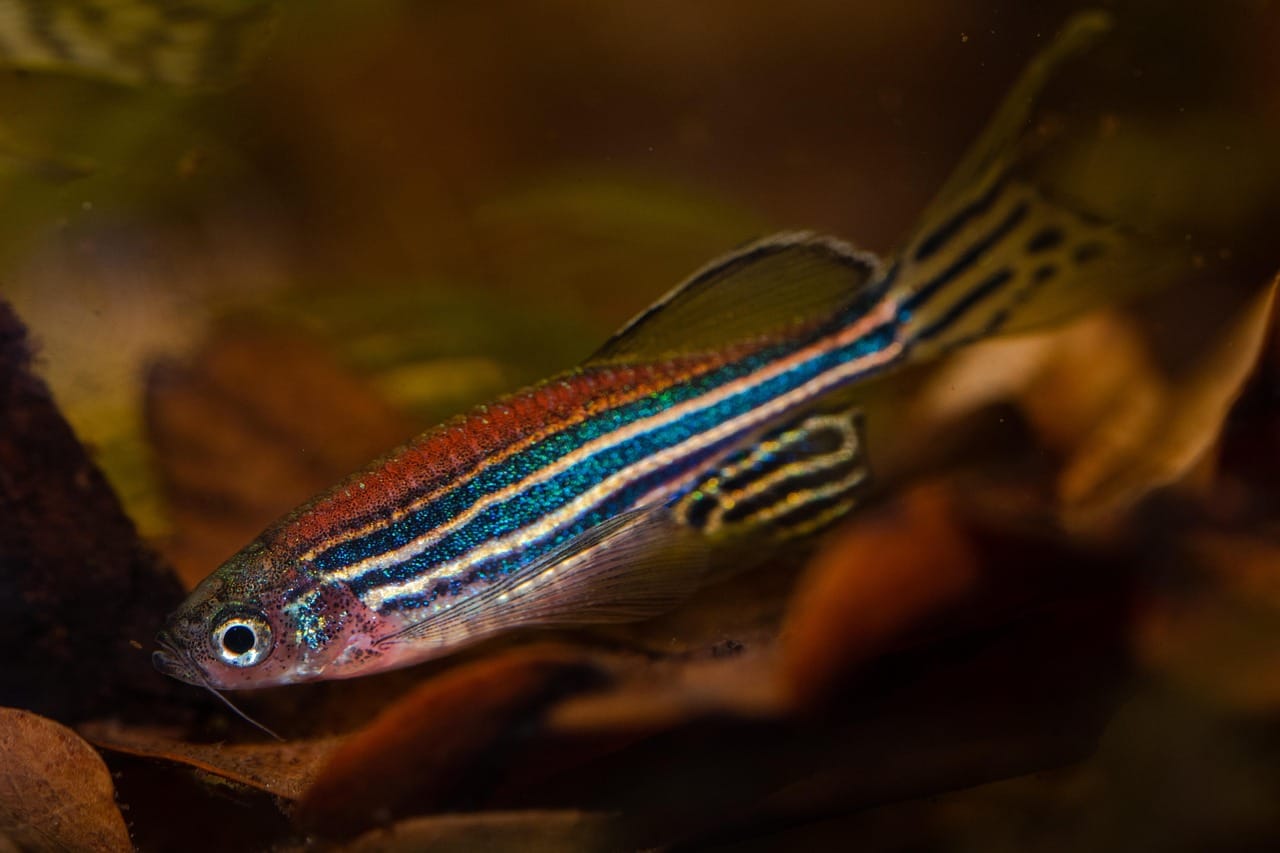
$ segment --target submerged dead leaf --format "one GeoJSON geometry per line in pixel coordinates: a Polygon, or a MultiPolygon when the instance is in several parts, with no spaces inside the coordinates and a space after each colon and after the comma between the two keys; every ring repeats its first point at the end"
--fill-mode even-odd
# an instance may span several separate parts
{"type": "Polygon", "coordinates": [[[1280,543],[1252,536],[1198,530],[1190,535],[1187,544],[1193,577],[1178,587],[1153,590],[1139,613],[1133,637],[1138,655],[1145,664],[1174,683],[1221,706],[1257,713],[1271,713],[1280,708],[1280,543]]]}
{"type": "Polygon", "coordinates": [[[1132,582],[1119,553],[1086,550],[1075,545],[1054,526],[1050,499],[1019,481],[1005,483],[986,476],[959,476],[922,483],[880,509],[870,510],[831,538],[818,554],[791,605],[783,638],[783,676],[800,707],[820,710],[856,687],[881,661],[907,652],[964,642],[964,638],[1018,618],[1031,609],[1049,607],[1085,594],[1124,599],[1132,582]]]}
{"type": "Polygon", "coordinates": [[[587,719],[589,700],[569,700],[550,715],[556,726],[534,750],[508,757],[520,765],[494,805],[504,808],[580,808],[619,811],[628,849],[681,842],[697,847],[862,808],[875,803],[922,796],[1074,760],[1086,753],[1113,706],[1120,660],[1114,590],[1103,588],[1088,598],[1023,613],[1000,628],[878,660],[874,678],[863,679],[838,707],[830,704],[809,714],[745,714],[723,705],[718,713],[693,714],[646,732],[624,717],[587,719]]]}
{"type": "Polygon", "coordinates": [[[384,829],[371,830],[342,848],[347,853],[406,853],[428,849],[438,853],[452,851],[463,853],[480,850],[496,853],[503,851],[520,851],[524,853],[557,853],[568,850],[585,852],[622,850],[612,816],[574,811],[526,811],[522,812],[489,812],[467,815],[448,815],[405,820],[384,829]]]}
{"type": "Polygon", "coordinates": [[[938,486],[920,488],[898,502],[894,514],[849,526],[818,555],[807,579],[793,600],[784,657],[788,682],[800,703],[813,706],[842,678],[863,663],[885,652],[905,631],[974,588],[981,569],[973,541],[960,525],[951,496],[938,486]]]}
{"type": "Polygon", "coordinates": [[[587,693],[569,698],[552,709],[547,716],[548,727],[559,734],[607,733],[615,737],[634,737],[651,734],[700,719],[715,717],[738,717],[744,719],[769,719],[783,716],[792,709],[777,673],[775,644],[749,651],[733,646],[723,647],[722,658],[685,661],[653,661],[641,666],[633,666],[631,674],[607,691],[587,693]]]}
{"type": "Polygon", "coordinates": [[[97,753],[69,728],[29,712],[0,707],[0,849],[4,849],[4,838],[26,851],[129,851],[133,849],[125,823],[116,805],[110,772],[97,753]]]}
{"type": "Polygon", "coordinates": [[[1257,363],[1267,331],[1276,283],[1256,287],[1197,276],[1171,290],[1149,296],[1122,310],[1096,312],[1050,333],[982,343],[945,364],[913,406],[915,428],[923,435],[938,436],[963,413],[996,400],[1015,399],[1043,445],[1063,459],[1056,483],[1061,514],[1066,525],[1080,532],[1109,530],[1146,496],[1165,486],[1203,484],[1193,478],[1209,458],[1229,411],[1257,363]]]}
{"type": "Polygon", "coordinates": [[[1262,348],[1275,287],[1274,282],[1262,288],[1219,287],[1210,294],[1193,292],[1134,307],[1127,329],[1103,317],[1063,332],[1047,372],[1023,395],[1024,406],[1044,435],[1062,438],[1061,424],[1069,418],[1077,425],[1076,434],[1068,438],[1069,460],[1058,484],[1069,523],[1089,525],[1128,509],[1151,490],[1181,482],[1209,452],[1220,434],[1228,412],[1254,368],[1262,348]],[[1118,339],[1135,338],[1146,354],[1127,360],[1114,357],[1118,339]]]}
{"type": "Polygon", "coordinates": [[[428,812],[471,804],[492,781],[504,749],[508,750],[536,728],[538,719],[548,705],[566,695],[600,686],[607,676],[580,652],[551,646],[528,648],[464,665],[427,682],[384,711],[371,725],[349,737],[326,763],[301,800],[297,814],[300,824],[326,835],[350,835],[399,815],[428,812]]]}
{"type": "Polygon", "coordinates": [[[341,742],[339,737],[281,743],[227,745],[190,743],[154,730],[126,727],[111,723],[91,723],[80,726],[82,734],[101,749],[182,765],[289,800],[298,800],[317,776],[319,771],[341,742]]]}

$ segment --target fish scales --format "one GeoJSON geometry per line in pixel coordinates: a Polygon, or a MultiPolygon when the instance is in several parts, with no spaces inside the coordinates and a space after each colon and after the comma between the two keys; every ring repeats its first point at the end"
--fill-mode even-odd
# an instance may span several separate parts
{"type": "Polygon", "coordinates": [[[715,352],[706,356],[624,367],[607,366],[584,369],[509,395],[495,404],[480,407],[422,435],[334,489],[297,509],[272,530],[273,541],[302,563],[312,563],[326,551],[404,520],[447,492],[459,488],[484,471],[503,464],[510,456],[599,412],[639,400],[715,367],[732,354],[715,352]]]}
{"type": "Polygon", "coordinates": [[[428,532],[395,552],[391,563],[375,558],[329,570],[348,581],[367,604],[379,607],[399,595],[420,593],[427,584],[464,575],[481,566],[504,574],[531,562],[607,517],[634,507],[640,498],[658,492],[674,497],[689,474],[702,471],[706,461],[770,419],[780,400],[813,382],[833,386],[847,376],[865,374],[892,363],[902,351],[884,326],[876,336],[858,338],[843,347],[831,348],[824,341],[782,356],[774,347],[641,402],[606,413],[532,447],[521,460],[523,478],[495,492],[483,474],[474,481],[478,491],[464,496],[455,491],[443,496],[440,517],[430,519],[428,532]],[[419,558],[431,546],[429,559],[405,562],[406,557],[419,558]],[[679,403],[689,407],[676,413],[679,403]]]}

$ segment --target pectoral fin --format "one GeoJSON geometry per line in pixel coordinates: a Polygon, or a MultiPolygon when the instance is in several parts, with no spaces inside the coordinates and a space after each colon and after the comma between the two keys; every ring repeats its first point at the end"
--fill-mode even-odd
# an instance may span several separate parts
{"type": "Polygon", "coordinates": [[[519,626],[581,624],[634,621],[665,611],[696,590],[708,567],[710,547],[701,533],[675,521],[667,507],[645,507],[620,514],[584,532],[555,551],[448,610],[433,615],[394,636],[400,641],[454,633],[464,624],[466,634],[477,637],[519,626]]]}

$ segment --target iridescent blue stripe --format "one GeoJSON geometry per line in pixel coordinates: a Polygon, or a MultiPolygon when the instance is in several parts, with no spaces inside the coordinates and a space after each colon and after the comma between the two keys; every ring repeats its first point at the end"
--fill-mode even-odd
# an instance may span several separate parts
{"type": "MultiPolygon", "coordinates": [[[[673,447],[759,406],[838,366],[884,349],[894,341],[894,327],[885,325],[848,346],[825,352],[775,377],[635,439],[602,450],[555,477],[524,490],[508,500],[487,508],[460,529],[448,534],[422,554],[398,564],[374,570],[350,582],[358,595],[383,584],[404,582],[448,561],[459,559],[480,544],[530,526],[609,477],[658,452],[673,447]]],[[[704,456],[687,457],[646,479],[632,481],[560,534],[539,543],[530,543],[514,556],[515,567],[526,565],[557,546],[566,538],[630,507],[636,499],[664,481],[675,481],[718,453],[710,452],[704,456]]],[[[773,359],[760,353],[724,371],[729,375],[699,393],[762,368],[773,359]]],[[[590,425],[589,433],[605,434],[644,415],[638,415],[611,424],[609,415],[590,425]]],[[[720,443],[720,450],[732,445],[742,436],[733,434],[720,443]]],[[[671,402],[643,409],[647,415],[669,408],[671,402]]],[[[538,468],[561,457],[559,452],[544,456],[538,468]]],[[[683,390],[684,398],[696,396],[683,390]]]]}
{"type": "Polygon", "coordinates": [[[586,444],[636,421],[655,415],[677,404],[703,395],[795,350],[799,345],[792,344],[762,350],[748,358],[703,375],[694,380],[605,412],[534,444],[500,464],[486,468],[404,519],[364,537],[337,545],[319,554],[313,564],[319,572],[331,571],[400,547],[454,518],[486,496],[528,478],[547,465],[586,444]]]}
{"type": "MultiPolygon", "coordinates": [[[[429,605],[443,595],[457,595],[474,582],[486,583],[520,570],[553,553],[590,529],[622,512],[634,508],[639,500],[668,481],[676,480],[719,459],[735,437],[683,458],[677,464],[637,479],[605,502],[544,538],[501,556],[482,561],[441,579],[429,589],[397,597],[388,601],[383,608],[392,610],[411,609],[429,605]]],[[[429,571],[436,566],[435,556],[430,551],[409,559],[396,567],[406,580],[429,571]]],[[[352,584],[354,590],[362,592],[379,585],[361,578],[352,584]]]]}
{"type": "MultiPolygon", "coordinates": [[[[894,340],[895,327],[881,326],[851,345],[819,354],[770,379],[718,399],[674,421],[595,452],[552,477],[538,481],[487,507],[478,503],[527,480],[591,442],[605,441],[612,433],[705,395],[715,397],[717,389],[750,376],[800,351],[808,341],[794,341],[769,347],[694,379],[592,417],[477,472],[405,518],[316,554],[313,566],[318,573],[335,572],[396,551],[453,522],[454,526],[418,553],[390,565],[374,566],[348,579],[357,595],[390,584],[402,584],[446,563],[462,563],[464,579],[480,566],[467,566],[466,555],[479,546],[527,528],[649,456],[674,447],[781,396],[838,365],[884,349],[894,340]],[[473,516],[460,524],[454,521],[473,508],[473,516]]],[[[1013,276],[1004,269],[957,294],[946,288],[1016,230],[1029,213],[1026,201],[1018,203],[991,229],[966,246],[949,265],[905,300],[898,321],[941,301],[940,315],[913,339],[922,341],[945,332],[1013,276]]],[[[531,562],[598,521],[629,508],[637,497],[688,473],[701,459],[682,458],[658,474],[628,484],[576,521],[530,545],[486,559],[495,564],[479,571],[504,573],[531,562]]],[[[869,299],[882,295],[900,269],[896,264],[809,342],[857,320],[868,308],[869,299]]],[[[998,193],[993,192],[963,213],[965,222],[990,207],[998,193]]],[[[941,245],[956,229],[942,229],[934,235],[941,245]]]]}
{"type": "Polygon", "coordinates": [[[313,562],[319,572],[331,571],[400,547],[454,518],[486,496],[530,477],[550,463],[599,438],[637,421],[657,414],[675,405],[704,395],[798,349],[800,344],[792,343],[761,350],[747,358],[703,375],[694,380],[605,412],[539,442],[497,465],[486,468],[404,519],[364,537],[337,545],[319,554],[313,562]]]}

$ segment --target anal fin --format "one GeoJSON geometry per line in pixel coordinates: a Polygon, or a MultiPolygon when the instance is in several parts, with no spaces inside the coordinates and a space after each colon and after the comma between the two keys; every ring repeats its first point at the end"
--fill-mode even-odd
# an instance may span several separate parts
{"type": "Polygon", "coordinates": [[[675,520],[717,540],[761,534],[777,539],[786,539],[814,532],[852,509],[869,476],[864,450],[863,416],[859,408],[851,407],[837,411],[812,413],[777,429],[758,442],[739,451],[674,504],[672,510],[675,520]]]}

